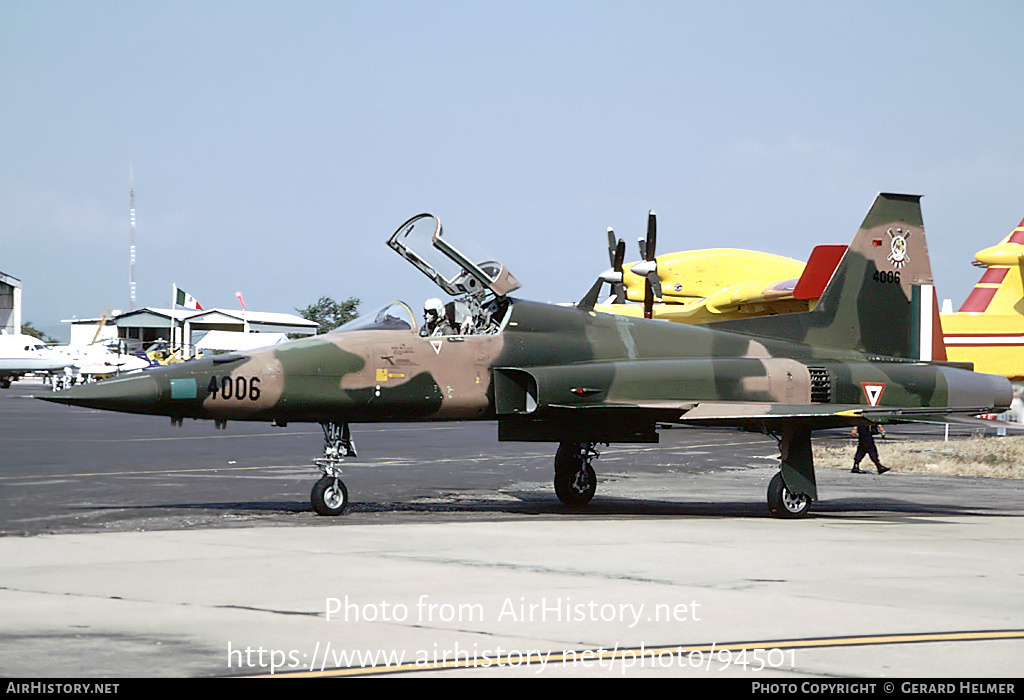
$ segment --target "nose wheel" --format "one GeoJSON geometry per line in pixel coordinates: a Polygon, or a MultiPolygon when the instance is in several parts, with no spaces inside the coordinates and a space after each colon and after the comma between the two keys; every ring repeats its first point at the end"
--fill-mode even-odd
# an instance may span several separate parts
{"type": "Polygon", "coordinates": [[[348,501],[348,493],[345,485],[338,476],[342,473],[341,465],[345,457],[357,457],[354,443],[347,423],[326,422],[321,424],[324,434],[324,455],[313,462],[324,474],[314,485],[311,491],[311,506],[318,515],[331,516],[340,515],[346,508],[348,501]]]}
{"type": "Polygon", "coordinates": [[[341,515],[347,505],[348,499],[348,493],[345,485],[338,477],[325,475],[314,484],[311,493],[311,503],[314,510],[318,515],[331,516],[341,515]]]}

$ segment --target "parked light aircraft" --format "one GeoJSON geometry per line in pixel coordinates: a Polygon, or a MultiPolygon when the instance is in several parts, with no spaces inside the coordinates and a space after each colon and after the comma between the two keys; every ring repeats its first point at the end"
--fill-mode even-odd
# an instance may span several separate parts
{"type": "Polygon", "coordinates": [[[612,297],[595,307],[600,311],[689,323],[705,323],[775,314],[808,311],[813,308],[846,249],[846,245],[820,245],[815,247],[806,264],[790,258],[755,251],[724,248],[704,249],[656,255],[656,216],[653,211],[648,214],[647,237],[638,239],[641,262],[624,264],[625,242],[616,238],[613,228],[608,229],[610,269],[604,276],[612,285],[612,297]]]}
{"type": "Polygon", "coordinates": [[[975,264],[986,268],[981,278],[957,312],[940,314],[947,354],[950,360],[973,363],[976,370],[1005,376],[1015,381],[1024,380],[1024,278],[1021,273],[1024,262],[1024,219],[1019,225],[997,245],[980,251],[975,255],[975,264]]]}
{"type": "MultiPolygon", "coordinates": [[[[148,368],[156,363],[142,359],[135,355],[115,352],[100,342],[83,346],[73,346],[67,345],[57,346],[53,349],[70,361],[70,379],[76,381],[80,379],[87,382],[148,368]]],[[[64,385],[65,381],[55,382],[54,387],[64,385]]]]}
{"type": "Polygon", "coordinates": [[[55,373],[61,371],[70,364],[70,360],[49,348],[37,338],[22,334],[9,334],[4,332],[0,334],[0,388],[9,388],[13,381],[28,373],[37,372],[55,373]]]}
{"type": "Polygon", "coordinates": [[[315,512],[332,516],[343,512],[349,495],[340,477],[343,458],[356,452],[348,426],[363,422],[496,420],[499,440],[559,443],[554,459],[554,489],[562,503],[581,507],[595,495],[596,477],[592,464],[599,444],[657,442],[659,425],[730,426],[772,434],[780,444],[781,468],[768,486],[768,508],[779,517],[803,517],[817,496],[810,435],[818,429],[979,413],[1010,405],[1011,389],[1008,380],[944,363],[920,362],[909,330],[915,325],[916,302],[932,284],[918,196],[883,194],[877,198],[813,311],[729,322],[730,331],[596,312],[594,306],[605,282],[599,279],[577,306],[541,304],[509,296],[520,284],[498,261],[472,262],[444,237],[439,219],[423,213],[402,224],[387,243],[453,298],[444,308],[448,323],[419,329],[411,309],[399,301],[330,333],[244,353],[222,355],[68,389],[39,398],[67,404],[118,411],[169,416],[178,425],[185,418],[213,419],[220,428],[230,420],[319,422],[326,442],[311,500],[315,512]],[[893,258],[888,243],[896,235],[904,241],[901,257],[893,258]]]}

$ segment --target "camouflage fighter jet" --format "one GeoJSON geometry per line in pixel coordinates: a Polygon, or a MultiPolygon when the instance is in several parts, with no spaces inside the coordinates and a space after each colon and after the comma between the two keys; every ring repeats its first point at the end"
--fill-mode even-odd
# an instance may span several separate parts
{"type": "Polygon", "coordinates": [[[661,425],[731,426],[775,435],[781,450],[781,467],[768,488],[768,507],[778,517],[802,517],[818,497],[811,452],[811,431],[860,424],[980,413],[1009,406],[1012,391],[1006,378],[974,373],[963,366],[919,361],[921,298],[934,299],[918,196],[880,194],[813,311],[727,323],[728,330],[600,313],[593,310],[604,281],[599,280],[575,307],[537,303],[508,296],[520,285],[498,261],[474,262],[444,239],[439,219],[427,213],[404,222],[387,243],[453,297],[441,318],[420,329],[410,308],[397,302],[328,334],[240,354],[228,354],[71,389],[40,398],[63,403],[117,411],[214,420],[220,428],[229,420],[319,422],[325,431],[325,454],[315,462],[323,474],[311,491],[315,512],[333,516],[343,511],[349,495],[340,477],[343,458],[356,453],[348,425],[363,422],[497,420],[499,440],[558,442],[554,463],[554,487],[559,500],[574,507],[588,503],[596,491],[593,463],[599,444],[657,442],[661,425]]]}

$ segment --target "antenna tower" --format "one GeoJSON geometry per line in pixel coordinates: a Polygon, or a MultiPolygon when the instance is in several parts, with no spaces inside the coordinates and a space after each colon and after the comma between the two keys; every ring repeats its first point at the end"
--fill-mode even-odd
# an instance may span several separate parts
{"type": "Polygon", "coordinates": [[[136,310],[136,288],[135,273],[136,251],[135,228],[135,194],[133,184],[133,178],[130,166],[130,268],[129,272],[130,292],[130,311],[136,310]]]}

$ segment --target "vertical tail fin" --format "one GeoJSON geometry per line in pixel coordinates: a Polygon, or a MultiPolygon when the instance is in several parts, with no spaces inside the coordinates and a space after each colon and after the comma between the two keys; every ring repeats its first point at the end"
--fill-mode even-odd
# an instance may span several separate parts
{"type": "Polygon", "coordinates": [[[980,251],[975,256],[976,264],[986,268],[984,273],[957,313],[943,313],[942,318],[947,354],[951,360],[972,363],[977,371],[1004,375],[1017,382],[1024,378],[1024,264],[1024,220],[1020,225],[998,244],[980,251]]]}
{"type": "Polygon", "coordinates": [[[1024,295],[1020,281],[1021,277],[1021,266],[1024,262],[1024,219],[1016,229],[997,245],[980,251],[976,255],[976,263],[988,267],[958,312],[983,313],[1002,313],[1013,314],[1017,313],[1015,307],[1024,295]],[[994,297],[1005,287],[1008,293],[1000,293],[1000,298],[995,308],[991,308],[994,297]]]}
{"type": "Polygon", "coordinates": [[[736,332],[768,336],[816,345],[860,351],[869,354],[921,360],[923,346],[927,348],[920,331],[928,332],[934,313],[934,293],[930,287],[933,283],[920,205],[920,195],[879,194],[832,275],[813,311],[716,323],[712,327],[736,332]]]}

